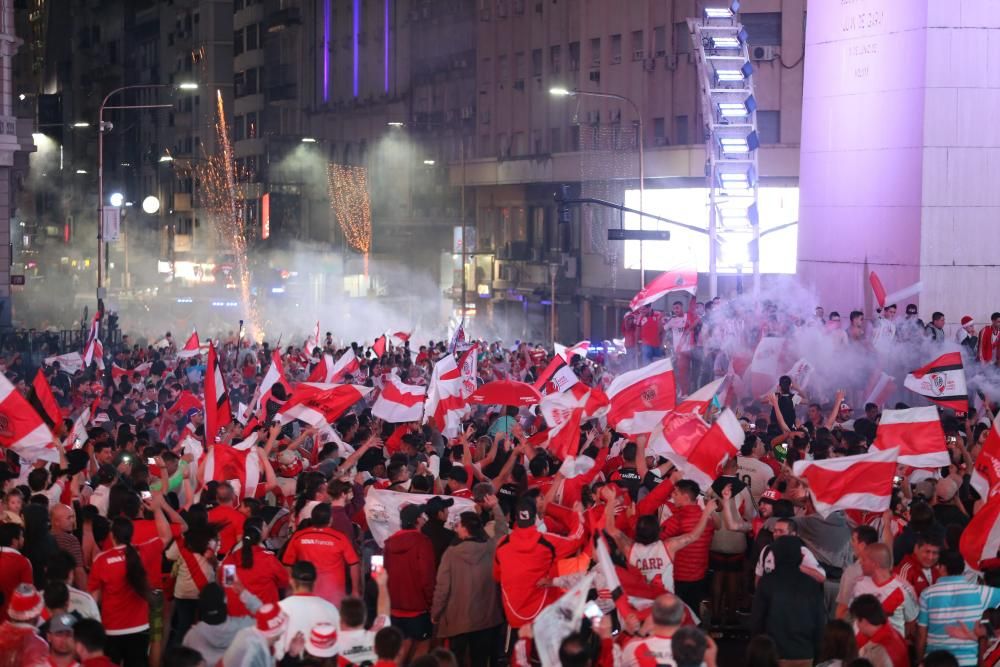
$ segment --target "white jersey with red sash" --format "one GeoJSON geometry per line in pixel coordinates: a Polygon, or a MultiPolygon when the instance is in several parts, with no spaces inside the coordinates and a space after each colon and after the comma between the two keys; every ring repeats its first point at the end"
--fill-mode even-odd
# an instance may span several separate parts
{"type": "Polygon", "coordinates": [[[648,545],[633,543],[628,555],[628,561],[630,565],[640,570],[648,583],[658,583],[669,591],[674,591],[673,563],[665,546],[660,539],[648,545]]]}
{"type": "Polygon", "coordinates": [[[916,620],[919,610],[918,601],[909,585],[898,577],[894,576],[881,585],[876,584],[871,577],[863,577],[856,582],[854,590],[854,598],[864,594],[872,594],[880,601],[887,617],[896,631],[905,636],[905,624],[916,620]]]}

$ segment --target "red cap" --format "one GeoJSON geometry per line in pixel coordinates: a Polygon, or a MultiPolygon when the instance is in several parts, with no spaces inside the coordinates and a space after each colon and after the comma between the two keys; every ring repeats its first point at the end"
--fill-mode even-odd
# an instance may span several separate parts
{"type": "Polygon", "coordinates": [[[961,326],[965,326],[972,323],[974,321],[972,317],[968,315],[967,315],[961,318],[961,326]]]}
{"type": "Polygon", "coordinates": [[[777,501],[781,499],[781,493],[774,489],[769,488],[762,493],[760,500],[763,501],[767,500],[772,502],[777,501]]]}

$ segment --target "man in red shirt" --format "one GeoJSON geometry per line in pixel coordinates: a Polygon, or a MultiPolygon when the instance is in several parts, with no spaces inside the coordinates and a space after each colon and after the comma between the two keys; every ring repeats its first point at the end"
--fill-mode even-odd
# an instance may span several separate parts
{"type": "Polygon", "coordinates": [[[32,566],[29,560],[19,553],[24,544],[23,529],[20,525],[11,523],[2,523],[0,527],[0,595],[2,595],[2,606],[0,606],[0,622],[7,620],[7,609],[13,593],[19,584],[33,584],[32,566]]]}
{"type": "Polygon", "coordinates": [[[908,583],[914,591],[916,597],[919,598],[924,589],[937,582],[942,573],[939,561],[942,541],[939,537],[930,535],[920,535],[916,540],[913,552],[905,555],[895,569],[896,576],[908,583]]]}
{"type": "Polygon", "coordinates": [[[857,639],[860,657],[870,660],[872,664],[910,665],[908,648],[904,639],[890,624],[880,601],[874,595],[866,594],[853,599],[849,610],[855,620],[858,631],[857,639]]]}
{"type": "Polygon", "coordinates": [[[436,578],[436,564],[433,543],[421,530],[426,521],[426,506],[412,504],[401,507],[400,514],[401,529],[386,539],[384,546],[384,566],[388,575],[389,596],[391,603],[391,624],[403,632],[405,640],[402,653],[404,663],[427,652],[433,628],[430,614],[436,578]]]}
{"type": "Polygon", "coordinates": [[[103,648],[106,641],[106,634],[100,622],[92,619],[84,619],[77,622],[73,628],[75,651],[80,660],[81,667],[116,667],[114,663],[104,654],[103,648]]]}
{"type": "Polygon", "coordinates": [[[235,508],[238,502],[235,491],[230,483],[224,482],[219,484],[216,493],[216,505],[208,511],[208,518],[211,523],[219,524],[220,551],[224,554],[228,554],[241,538],[246,517],[235,508]]]}
{"type": "Polygon", "coordinates": [[[311,516],[310,526],[296,532],[289,541],[282,559],[283,563],[290,568],[296,561],[308,561],[313,563],[317,570],[317,578],[313,593],[338,606],[346,593],[345,569],[350,568],[352,593],[359,596],[361,589],[360,562],[351,542],[343,533],[330,527],[331,509],[330,504],[324,503],[314,507],[311,516]]]}
{"type": "MultiPolygon", "coordinates": [[[[677,552],[674,561],[674,574],[675,592],[691,609],[698,610],[700,602],[707,596],[707,572],[709,561],[709,551],[715,529],[714,523],[709,522],[701,537],[677,552]]],[[[661,539],[666,539],[693,532],[701,517],[702,510],[697,503],[700,490],[696,482],[685,479],[677,481],[671,493],[671,501],[668,505],[672,514],[661,527],[661,539]]]]}
{"type": "Polygon", "coordinates": [[[637,323],[642,352],[641,356],[643,365],[650,363],[654,360],[663,356],[663,322],[662,313],[654,310],[647,304],[638,310],[637,323]]]}

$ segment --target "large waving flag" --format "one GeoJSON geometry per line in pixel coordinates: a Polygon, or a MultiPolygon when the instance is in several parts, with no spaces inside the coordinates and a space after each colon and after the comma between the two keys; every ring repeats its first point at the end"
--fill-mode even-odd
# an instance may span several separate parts
{"type": "Polygon", "coordinates": [[[807,482],[812,500],[818,512],[825,517],[834,511],[854,509],[872,512],[882,512],[889,508],[893,485],[893,478],[896,473],[899,447],[885,450],[876,450],[860,455],[833,458],[817,461],[797,461],[793,467],[794,474],[807,482]]]}
{"type": "Polygon", "coordinates": [[[205,481],[228,481],[238,487],[237,491],[240,497],[253,497],[260,480],[260,462],[256,452],[257,433],[254,433],[247,439],[235,445],[216,443],[210,446],[205,460],[204,477],[205,481]]]}
{"type": "Polygon", "coordinates": [[[676,405],[676,391],[673,368],[669,357],[633,371],[626,372],[613,380],[607,391],[607,395],[610,401],[610,409],[607,416],[608,423],[618,431],[633,436],[650,433],[676,405]]]}
{"type": "Polygon", "coordinates": [[[422,416],[426,391],[426,387],[405,384],[396,377],[392,377],[384,385],[381,392],[372,407],[372,415],[389,423],[401,423],[419,421],[422,416]]]}
{"type": "Polygon", "coordinates": [[[82,355],[78,352],[71,352],[61,355],[51,356],[44,359],[45,366],[51,366],[57,361],[60,365],[60,371],[73,375],[84,368],[84,361],[82,355]]]}
{"type": "Polygon", "coordinates": [[[428,389],[424,412],[424,420],[431,423],[446,437],[456,437],[459,433],[462,418],[468,409],[464,396],[464,384],[462,375],[453,355],[449,354],[437,362],[434,366],[428,389]]]}
{"type": "Polygon", "coordinates": [[[975,513],[960,537],[959,549],[968,565],[974,569],[979,570],[983,569],[981,565],[984,561],[996,561],[1000,548],[1000,494],[995,494],[975,513]]]}
{"type": "MultiPolygon", "coordinates": [[[[367,524],[376,543],[381,547],[389,536],[400,530],[400,510],[409,504],[422,505],[435,496],[422,494],[417,494],[372,488],[365,496],[364,510],[367,524]]],[[[453,527],[458,524],[460,515],[467,511],[475,511],[476,507],[472,499],[453,497],[454,504],[447,508],[448,515],[446,526],[453,527]]]]}
{"type": "Polygon", "coordinates": [[[906,376],[903,386],[935,403],[962,413],[969,411],[969,399],[961,352],[950,352],[942,355],[921,368],[915,370],[906,376]]]}
{"type": "Polygon", "coordinates": [[[29,395],[29,401],[51,429],[62,422],[62,414],[48,382],[40,368],[33,379],[31,391],[29,395]]]}
{"type": "Polygon", "coordinates": [[[99,370],[104,370],[104,353],[103,346],[99,338],[99,315],[95,314],[88,336],[83,356],[84,366],[89,368],[90,364],[95,362],[99,370]]]}
{"type": "Polygon", "coordinates": [[[221,429],[232,423],[232,413],[227,390],[222,372],[219,366],[214,344],[210,343],[204,385],[204,394],[205,440],[207,444],[212,444],[218,436],[221,429]]]}
{"type": "Polygon", "coordinates": [[[1000,492],[1000,420],[994,420],[981,451],[976,459],[971,478],[970,483],[982,499],[986,499],[1000,492]]]}
{"type": "Polygon", "coordinates": [[[358,385],[333,385],[328,388],[317,391],[306,383],[302,383],[297,387],[288,400],[277,412],[283,424],[298,419],[314,426],[322,426],[332,423],[373,390],[371,388],[358,385]]]}
{"type": "Polygon", "coordinates": [[[274,386],[279,384],[285,387],[286,392],[290,393],[290,387],[286,381],[280,351],[276,349],[272,351],[272,357],[271,362],[266,373],[262,379],[258,392],[258,398],[255,407],[255,411],[259,411],[262,405],[266,405],[268,399],[274,386]]]}
{"type": "Polygon", "coordinates": [[[0,446],[13,450],[23,460],[29,462],[40,460],[59,462],[59,456],[52,441],[52,433],[44,421],[4,375],[0,373],[0,446]]]}
{"type": "Polygon", "coordinates": [[[670,460],[677,467],[690,456],[692,451],[708,431],[709,426],[703,419],[707,414],[709,406],[715,401],[722,390],[727,378],[722,377],[702,387],[690,395],[678,405],[675,410],[667,413],[650,435],[648,446],[651,451],[670,460]]]}
{"type": "Polygon", "coordinates": [[[946,447],[946,441],[936,407],[929,406],[899,410],[887,410],[883,411],[872,450],[887,450],[899,447],[899,463],[915,467],[934,468],[950,465],[950,457],[946,447]]]}
{"type": "Polygon", "coordinates": [[[737,455],[744,441],[744,433],[738,420],[730,409],[725,409],[694,447],[684,454],[686,462],[680,467],[686,477],[697,482],[702,489],[708,488],[721,472],[728,459],[737,455]]]}
{"type": "Polygon", "coordinates": [[[654,279],[634,296],[630,304],[630,309],[635,310],[644,305],[652,303],[668,293],[675,291],[689,292],[693,297],[697,291],[697,270],[692,269],[681,269],[664,272],[654,279]]]}
{"type": "Polygon", "coordinates": [[[191,358],[201,354],[201,343],[197,332],[195,329],[187,340],[183,348],[177,352],[177,358],[191,358]]]}

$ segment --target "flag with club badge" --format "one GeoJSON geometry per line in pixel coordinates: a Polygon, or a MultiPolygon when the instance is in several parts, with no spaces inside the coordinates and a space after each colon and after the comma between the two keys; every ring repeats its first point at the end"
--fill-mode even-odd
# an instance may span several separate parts
{"type": "Polygon", "coordinates": [[[921,368],[915,370],[906,376],[904,387],[927,398],[934,403],[964,413],[969,410],[969,400],[963,363],[960,352],[951,352],[942,355],[921,368]]]}

